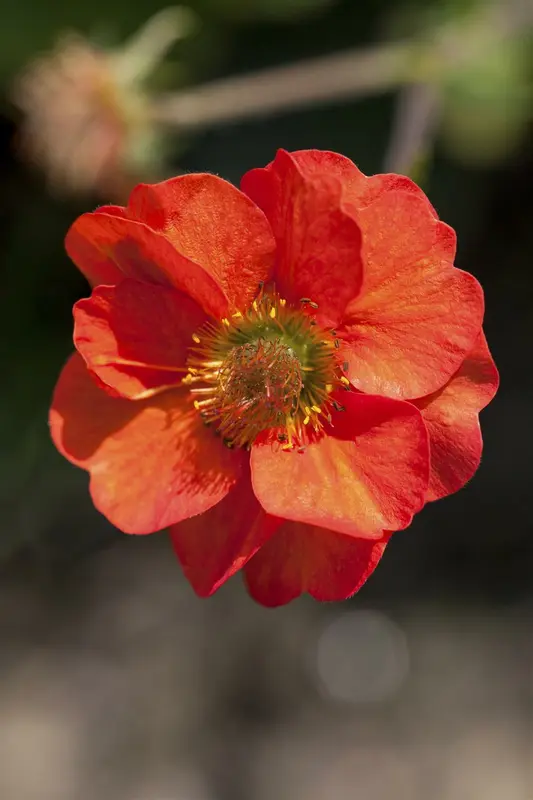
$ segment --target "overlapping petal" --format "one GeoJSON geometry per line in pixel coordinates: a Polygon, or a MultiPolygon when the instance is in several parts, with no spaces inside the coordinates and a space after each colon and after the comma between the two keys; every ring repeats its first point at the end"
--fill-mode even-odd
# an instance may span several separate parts
{"type": "Polygon", "coordinates": [[[117,206],[102,206],[90,215],[83,215],[75,221],[67,233],[65,241],[65,247],[69,256],[87,279],[91,287],[102,284],[107,285],[113,285],[118,283],[124,278],[124,274],[111,255],[103,250],[95,248],[91,240],[91,233],[93,216],[100,213],[109,215],[124,216],[124,210],[117,206]]]}
{"type": "Polygon", "coordinates": [[[257,294],[259,282],[265,282],[270,278],[274,261],[275,243],[269,224],[263,213],[249,198],[228,182],[212,174],[188,174],[153,185],[140,185],[132,193],[128,207],[128,213],[165,237],[179,253],[198,265],[213,278],[223,291],[231,310],[246,308],[257,294]]]}
{"type": "Polygon", "coordinates": [[[407,526],[416,512],[422,507],[428,486],[429,462],[427,432],[420,413],[412,404],[383,397],[344,392],[341,399],[346,411],[333,413],[333,427],[326,428],[325,435],[307,445],[304,452],[280,450],[265,442],[253,446],[251,454],[252,482],[257,498],[268,513],[295,521],[304,522],[362,538],[379,539],[383,530],[397,530],[407,526]]]}
{"type": "Polygon", "coordinates": [[[344,208],[342,202],[342,184],[338,178],[324,171],[313,174],[300,170],[297,160],[281,149],[272,163],[265,168],[250,171],[242,179],[241,187],[264,211],[272,227],[277,244],[276,287],[285,298],[297,304],[302,297],[308,297],[318,304],[317,319],[324,326],[335,326],[340,319],[348,303],[358,294],[362,279],[362,266],[360,253],[361,235],[357,224],[344,208]]]}
{"type": "Polygon", "coordinates": [[[156,531],[208,510],[225,497],[241,476],[247,456],[244,452],[230,450],[202,424],[201,419],[183,390],[168,391],[149,400],[136,402],[108,396],[92,379],[81,357],[75,353],[64,367],[55,390],[50,416],[51,435],[57,448],[71,462],[89,471],[91,475],[90,489],[94,504],[111,522],[124,532],[142,534],[156,531]]]}
{"type": "Polygon", "coordinates": [[[440,388],[456,371],[473,345],[481,327],[484,306],[482,289],[474,277],[453,267],[448,258],[451,245],[448,229],[430,214],[426,203],[415,194],[394,191],[382,193],[373,203],[358,212],[357,218],[362,230],[365,277],[361,293],[349,306],[338,332],[344,343],[344,355],[348,365],[348,376],[359,389],[392,397],[413,398],[428,394],[440,388]]]}
{"type": "Polygon", "coordinates": [[[480,334],[473,349],[451,380],[439,391],[417,402],[428,430],[430,439],[431,465],[428,500],[435,500],[457,491],[471,478],[479,466],[482,450],[482,438],[479,423],[479,413],[491,400],[497,391],[499,379],[497,370],[490,354],[484,334],[480,334]]]}
{"type": "Polygon", "coordinates": [[[198,595],[208,597],[245,564],[270,537],[282,521],[266,514],[256,499],[251,486],[249,471],[247,467],[239,481],[223,500],[203,515],[193,517],[171,527],[170,532],[175,552],[189,581],[198,595]]]}
{"type": "Polygon", "coordinates": [[[89,368],[107,385],[125,398],[140,399],[159,387],[179,385],[185,373],[185,366],[193,334],[205,321],[205,313],[192,299],[173,288],[126,279],[116,286],[100,286],[94,289],[90,298],[80,300],[74,307],[74,342],[89,368]]]}
{"type": "Polygon", "coordinates": [[[126,278],[173,287],[189,295],[209,314],[219,317],[227,313],[228,305],[226,297],[214,278],[200,266],[179,252],[167,238],[142,222],[127,218],[123,209],[121,215],[109,206],[105,212],[101,209],[95,212],[84,214],[75,221],[68,232],[65,243],[68,254],[93,285],[102,284],[115,284],[126,278]]]}
{"type": "MultiPolygon", "coordinates": [[[[299,170],[309,177],[315,175],[326,174],[337,177],[342,182],[342,196],[345,207],[355,213],[360,209],[366,207],[376,200],[383,194],[400,191],[415,195],[424,201],[432,216],[438,217],[437,213],[421,188],[406,176],[389,173],[367,176],[348,158],[335,152],[314,150],[302,150],[291,153],[292,158],[297,163],[299,170]]],[[[448,228],[451,235],[450,243],[455,243],[455,238],[452,229],[448,228]]],[[[449,252],[452,261],[456,250],[452,248],[449,252]]]]}
{"type": "Polygon", "coordinates": [[[265,606],[273,607],[285,604],[306,592],[319,601],[339,601],[349,597],[359,590],[376,567],[385,549],[390,533],[385,533],[379,540],[360,539],[313,526],[285,521],[245,567],[245,580],[249,591],[253,598],[265,606]]]}

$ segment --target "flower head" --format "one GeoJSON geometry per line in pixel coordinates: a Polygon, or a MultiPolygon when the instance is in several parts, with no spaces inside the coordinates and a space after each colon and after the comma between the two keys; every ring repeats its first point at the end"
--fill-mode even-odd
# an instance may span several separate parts
{"type": "Polygon", "coordinates": [[[212,174],[185,175],[156,185],[140,185],[133,191],[127,207],[107,206],[78,218],[66,237],[67,251],[94,288],[74,309],[76,354],[67,362],[56,388],[50,418],[53,440],[67,459],[91,472],[91,494],[96,507],[123,532],[143,534],[169,527],[177,557],[198,595],[208,596],[241,567],[251,594],[265,605],[279,605],[305,592],[325,601],[351,596],[373,571],[392,532],[406,527],[425,503],[459,490],[478,468],[482,445],[477,414],[495,394],[498,377],[482,332],[483,296],[476,278],[454,267],[455,237],[413,182],[398,175],[364,176],[351,161],[332,152],[279,152],[271,165],[245,174],[241,191],[212,174]]]}
{"type": "Polygon", "coordinates": [[[115,50],[102,50],[76,33],[62,35],[53,51],[29,64],[15,82],[12,94],[14,104],[22,110],[21,137],[21,153],[44,170],[53,189],[75,193],[94,192],[106,196],[125,197],[140,175],[151,173],[158,166],[156,154],[161,151],[162,137],[151,119],[150,100],[146,82],[171,45],[190,33],[192,18],[188,9],[177,7],[162,10],[148,21],[128,42],[115,50]]]}

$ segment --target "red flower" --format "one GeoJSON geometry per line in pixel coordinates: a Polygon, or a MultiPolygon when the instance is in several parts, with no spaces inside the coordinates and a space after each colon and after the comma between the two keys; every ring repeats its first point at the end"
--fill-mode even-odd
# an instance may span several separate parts
{"type": "Polygon", "coordinates": [[[66,365],[56,388],[50,418],[52,436],[59,450],[72,462],[90,471],[93,503],[117,527],[128,533],[150,533],[169,526],[175,551],[196,593],[208,596],[242,566],[250,593],[263,605],[280,605],[306,591],[319,600],[343,599],[356,592],[377,565],[392,531],[406,528],[425,502],[453,493],[468,481],[479,465],[482,443],[477,415],[496,392],[498,377],[482,332],[483,295],[476,278],[453,267],[455,236],[439,219],[422,191],[408,179],[394,175],[365,176],[346,158],[329,152],[279,152],[271,165],[245,174],[241,192],[213,174],[189,175],[134,189],[127,208],[103,207],[76,220],[66,238],[67,251],[94,287],[91,297],[78,302],[74,308],[76,353],[66,365]]]}

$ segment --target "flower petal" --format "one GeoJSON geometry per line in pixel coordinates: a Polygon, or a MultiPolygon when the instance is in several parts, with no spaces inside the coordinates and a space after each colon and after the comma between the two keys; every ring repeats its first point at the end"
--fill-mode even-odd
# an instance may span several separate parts
{"type": "Polygon", "coordinates": [[[251,558],[254,554],[271,536],[282,521],[266,514],[256,499],[251,486],[248,467],[239,481],[223,500],[206,513],[191,518],[171,527],[170,532],[174,549],[187,578],[199,596],[206,597],[213,593],[251,558]]]}
{"type": "Polygon", "coordinates": [[[119,283],[125,278],[124,274],[110,254],[94,246],[91,239],[91,228],[93,217],[100,213],[109,215],[124,216],[123,209],[117,206],[102,206],[91,214],[79,217],[70,228],[65,239],[65,247],[68,255],[86,278],[92,287],[99,285],[114,285],[119,283]]]}
{"type": "Polygon", "coordinates": [[[415,402],[421,411],[429,433],[431,461],[428,500],[435,500],[457,491],[474,475],[480,463],[482,448],[482,439],[479,423],[479,413],[490,401],[497,391],[499,380],[498,372],[490,354],[484,334],[481,332],[472,351],[467,357],[457,372],[442,390],[415,402]]]}
{"type": "Polygon", "coordinates": [[[151,533],[206,511],[224,498],[240,477],[247,458],[246,453],[228,450],[211,430],[204,426],[184,390],[168,391],[148,401],[135,402],[110,396],[100,389],[92,379],[81,357],[75,353],[64,367],[55,390],[50,416],[51,435],[56,446],[67,459],[91,473],[90,489],[94,504],[112,523],[126,533],[151,533]]]}
{"type": "Polygon", "coordinates": [[[173,288],[126,279],[116,286],[100,286],[94,289],[90,298],[80,300],[74,307],[74,343],[91,371],[123,397],[139,399],[158,387],[179,385],[185,373],[185,365],[193,334],[205,321],[205,314],[193,300],[173,288]]]}
{"type": "Polygon", "coordinates": [[[428,483],[429,463],[427,432],[419,411],[411,404],[382,397],[343,392],[341,400],[347,410],[333,414],[333,427],[328,427],[324,436],[306,446],[304,452],[282,450],[266,442],[255,443],[251,453],[252,483],[258,500],[269,514],[316,525],[361,538],[379,539],[383,530],[396,530],[408,526],[413,516],[423,505],[428,483]]]}
{"type": "Polygon", "coordinates": [[[344,341],[345,359],[348,363],[347,375],[357,388],[393,397],[410,398],[423,396],[440,388],[458,368],[473,345],[480,329],[483,315],[483,292],[473,275],[457,270],[448,259],[451,245],[448,229],[430,214],[427,203],[415,194],[401,192],[382,193],[375,202],[358,212],[357,218],[362,230],[365,279],[361,294],[348,307],[338,334],[344,341]]]}
{"type": "Polygon", "coordinates": [[[358,293],[362,282],[361,235],[358,226],[342,205],[342,186],[340,180],[324,171],[309,174],[299,169],[298,162],[287,151],[279,150],[274,161],[265,168],[252,170],[243,177],[241,185],[244,191],[263,209],[272,227],[278,247],[278,258],[275,276],[276,287],[282,296],[295,304],[303,297],[308,297],[318,304],[317,319],[325,327],[337,324],[347,305],[358,293]]]}
{"type": "Polygon", "coordinates": [[[345,190],[350,198],[354,192],[359,191],[359,187],[364,187],[368,179],[350,159],[338,153],[313,149],[294,151],[290,153],[291,159],[297,164],[299,171],[308,178],[314,175],[329,174],[334,176],[341,181],[345,190]]]}
{"type": "MultiPolygon", "coordinates": [[[[357,210],[367,206],[374,202],[384,193],[400,191],[415,195],[424,201],[431,214],[437,219],[438,215],[421,188],[406,176],[390,173],[380,174],[369,176],[364,175],[350,159],[335,152],[314,150],[293,151],[291,155],[301,171],[307,176],[319,173],[327,173],[336,177],[342,182],[343,194],[343,200],[347,207],[357,210]]],[[[445,226],[451,234],[451,241],[455,241],[455,235],[452,229],[445,226]]]]}
{"type": "Polygon", "coordinates": [[[263,213],[250,199],[231,184],[215,175],[205,174],[189,174],[153,185],[141,185],[132,191],[127,211],[135,218],[142,221],[167,238],[179,253],[199,265],[214,278],[223,291],[231,309],[244,309],[249,305],[257,293],[260,282],[266,282],[271,275],[274,261],[275,243],[270,226],[263,213]]]}
{"type": "Polygon", "coordinates": [[[93,285],[102,284],[114,285],[126,277],[141,281],[174,287],[190,296],[209,314],[219,318],[227,313],[228,305],[226,297],[214,278],[199,265],[177,251],[169,240],[141,222],[126,218],[108,208],[106,212],[100,210],[82,215],[73,224],[67,234],[65,244],[68,254],[93,285]]]}
{"type": "MultiPolygon", "coordinates": [[[[438,221],[438,214],[421,188],[406,176],[390,173],[365,176],[350,159],[335,152],[314,150],[292,151],[291,158],[297,165],[300,172],[307,178],[325,174],[336,178],[342,183],[342,200],[344,208],[357,218],[357,212],[375,202],[382,194],[402,192],[416,196],[424,203],[430,215],[438,221]]],[[[448,260],[453,261],[456,251],[456,236],[454,230],[443,222],[439,222],[436,227],[448,260]]]]}
{"type": "Polygon", "coordinates": [[[306,592],[319,601],[338,601],[348,598],[357,592],[375,569],[384,551],[391,534],[386,532],[379,540],[359,539],[322,528],[291,522],[285,522],[245,567],[245,581],[249,592],[256,601],[268,607],[280,606],[287,603],[306,592]]]}

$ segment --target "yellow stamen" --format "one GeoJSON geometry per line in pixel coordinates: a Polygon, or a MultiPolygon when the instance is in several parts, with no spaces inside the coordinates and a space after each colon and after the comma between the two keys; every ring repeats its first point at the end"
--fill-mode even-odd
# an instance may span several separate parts
{"type": "Polygon", "coordinates": [[[200,343],[200,339],[197,334],[193,334],[192,337],[193,341],[198,344],[200,343]]]}
{"type": "Polygon", "coordinates": [[[154,388],[145,390],[132,397],[133,400],[142,400],[150,398],[158,395],[164,392],[169,390],[176,389],[178,385],[176,383],[171,385],[163,385],[155,387],[154,388]]]}
{"type": "Polygon", "coordinates": [[[210,398],[212,399],[202,400],[203,401],[194,400],[193,404],[196,410],[200,410],[205,407],[211,405],[216,402],[216,398],[210,398]]]}
{"type": "Polygon", "coordinates": [[[156,371],[175,372],[185,372],[187,368],[169,365],[162,365],[136,361],[135,360],[125,359],[118,357],[110,359],[103,357],[98,357],[94,359],[94,364],[100,366],[130,366],[144,368],[156,371]]]}
{"type": "Polygon", "coordinates": [[[350,385],[350,381],[344,376],[340,376],[342,377],[340,379],[343,384],[348,386],[350,385]]]}

